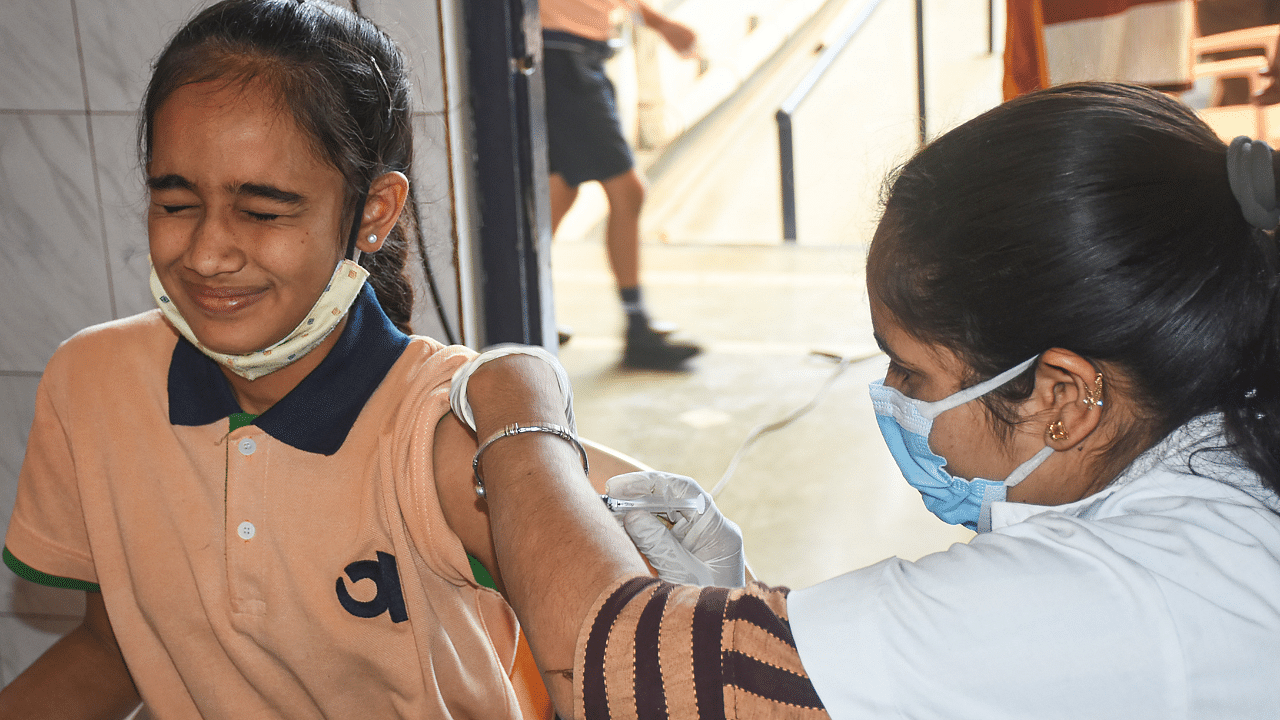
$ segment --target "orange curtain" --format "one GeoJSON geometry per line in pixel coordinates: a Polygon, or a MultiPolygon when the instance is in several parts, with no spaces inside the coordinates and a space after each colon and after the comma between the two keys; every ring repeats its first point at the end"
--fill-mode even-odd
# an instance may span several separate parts
{"type": "MultiPolygon", "coordinates": [[[[1003,87],[1004,100],[1008,100],[1033,90],[1049,86],[1049,69],[1046,57],[1045,26],[1120,15],[1138,6],[1153,4],[1169,4],[1168,0],[1006,0],[1007,19],[1003,87]]],[[[1179,42],[1178,38],[1171,38],[1169,42],[1179,42]]]]}
{"type": "Polygon", "coordinates": [[[1006,0],[1006,41],[1004,55],[1003,97],[1006,101],[1025,93],[1048,86],[1048,71],[1044,43],[1044,25],[1042,0],[1006,0]]]}

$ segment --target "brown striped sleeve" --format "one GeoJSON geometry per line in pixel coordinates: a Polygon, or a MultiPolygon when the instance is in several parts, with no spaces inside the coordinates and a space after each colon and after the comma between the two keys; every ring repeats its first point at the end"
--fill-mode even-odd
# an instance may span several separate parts
{"type": "Polygon", "coordinates": [[[674,585],[649,577],[637,577],[624,582],[598,600],[596,613],[579,638],[575,671],[577,715],[592,720],[697,720],[773,718],[811,719],[828,717],[800,662],[786,615],[786,588],[771,588],[758,583],[735,589],[674,585]]]}

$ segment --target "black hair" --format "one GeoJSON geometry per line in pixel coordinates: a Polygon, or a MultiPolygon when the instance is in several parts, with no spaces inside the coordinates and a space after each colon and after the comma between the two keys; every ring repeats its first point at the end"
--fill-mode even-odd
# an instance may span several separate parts
{"type": "MultiPolygon", "coordinates": [[[[910,334],[954,351],[980,380],[1056,346],[1120,370],[1138,407],[1137,417],[1107,452],[1113,458],[1127,459],[1194,417],[1216,411],[1226,415],[1227,442],[1270,487],[1280,490],[1280,324],[1277,317],[1277,250],[1274,232],[1256,230],[1246,222],[1226,178],[1226,145],[1190,109],[1159,92],[1123,84],[1079,82],[1029,94],[987,112],[933,141],[898,171],[888,186],[883,217],[868,255],[868,290],[910,334]]],[[[1007,424],[999,405],[1030,396],[1032,371],[989,396],[992,414],[1007,424]]]]}
{"type": "MultiPolygon", "coordinates": [[[[413,154],[409,73],[396,44],[372,23],[347,10],[320,0],[224,0],[200,12],[174,36],[157,60],[144,97],[139,132],[139,147],[144,166],[151,160],[154,114],[175,91],[186,85],[216,80],[265,82],[312,141],[317,154],[338,169],[345,181],[344,214],[354,230],[372,180],[394,170],[410,175],[413,154]]],[[[400,329],[409,333],[414,291],[404,274],[409,242],[419,240],[412,190],[404,212],[378,252],[364,254],[359,262],[370,271],[370,281],[385,312],[400,329]]]]}

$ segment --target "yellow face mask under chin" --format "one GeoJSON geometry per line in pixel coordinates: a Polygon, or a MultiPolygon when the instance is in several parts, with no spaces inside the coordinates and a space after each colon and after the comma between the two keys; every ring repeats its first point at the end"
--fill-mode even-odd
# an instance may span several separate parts
{"type": "Polygon", "coordinates": [[[165,291],[152,265],[150,273],[150,288],[158,306],[164,315],[183,336],[203,353],[241,377],[253,380],[287,366],[313,350],[336,328],[358,295],[368,276],[368,271],[351,260],[343,260],[338,265],[330,281],[306,317],[284,338],[266,349],[241,355],[231,355],[213,351],[202,344],[165,291]]]}

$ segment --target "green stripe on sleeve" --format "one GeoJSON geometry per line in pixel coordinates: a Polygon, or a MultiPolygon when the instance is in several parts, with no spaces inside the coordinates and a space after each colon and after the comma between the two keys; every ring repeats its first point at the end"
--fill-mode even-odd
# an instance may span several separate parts
{"type": "Polygon", "coordinates": [[[473,556],[469,554],[467,556],[470,563],[474,578],[477,583],[484,587],[496,590],[496,585],[491,575],[481,562],[473,556]]]}
{"type": "Polygon", "coordinates": [[[30,567],[17,558],[5,547],[2,554],[4,563],[17,575],[27,580],[41,585],[58,588],[87,591],[87,592],[101,593],[100,585],[82,580],[61,577],[48,574],[30,567]]]}

